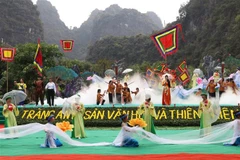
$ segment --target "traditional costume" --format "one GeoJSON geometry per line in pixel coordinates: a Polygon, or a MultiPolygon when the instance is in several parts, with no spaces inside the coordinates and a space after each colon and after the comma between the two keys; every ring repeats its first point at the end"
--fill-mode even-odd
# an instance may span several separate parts
{"type": "Polygon", "coordinates": [[[219,73],[217,72],[219,71],[215,71],[213,74],[214,83],[217,83],[219,81],[220,77],[219,73]]]}
{"type": "Polygon", "coordinates": [[[197,82],[198,74],[194,73],[192,77],[192,88],[196,87],[197,86],[197,82]]]}
{"type": "MultiPolygon", "coordinates": [[[[22,91],[22,92],[26,93],[27,86],[22,80],[22,82],[15,84],[18,86],[18,90],[22,91]]],[[[24,105],[25,103],[25,101],[23,101],[18,104],[20,105],[24,105]]],[[[17,104],[16,103],[16,105],[17,105],[17,104]]]]}
{"type": "Polygon", "coordinates": [[[129,74],[126,74],[124,77],[124,82],[128,82],[130,78],[129,74]]]}
{"type": "Polygon", "coordinates": [[[121,97],[123,86],[119,83],[115,83],[116,87],[116,98],[118,103],[121,103],[122,97],[121,97]]]}
{"type": "Polygon", "coordinates": [[[132,138],[133,137],[133,133],[136,131],[133,129],[137,127],[132,128],[128,126],[127,122],[124,122],[124,119],[127,118],[128,115],[127,114],[123,114],[120,118],[122,122],[121,127],[122,125],[122,128],[116,139],[114,140],[113,144],[114,146],[123,147],[137,147],[139,146],[138,141],[132,138]]]}
{"type": "MultiPolygon", "coordinates": [[[[6,127],[10,127],[17,126],[17,124],[16,117],[14,117],[19,115],[19,111],[17,107],[14,104],[10,103],[11,104],[6,104],[3,106],[3,110],[2,113],[5,118],[5,122],[4,126],[6,127]]],[[[7,101],[9,99],[11,99],[11,97],[7,97],[6,100],[7,101]]]]}
{"type": "Polygon", "coordinates": [[[125,104],[127,103],[131,103],[132,101],[131,93],[129,88],[127,87],[129,86],[126,86],[124,87],[122,93],[123,91],[123,100],[125,104]]]}
{"type": "Polygon", "coordinates": [[[61,147],[63,145],[58,138],[56,138],[53,131],[47,129],[51,127],[52,124],[53,126],[52,121],[54,120],[51,120],[55,118],[53,117],[55,116],[51,115],[47,118],[48,123],[46,125],[46,130],[45,128],[46,136],[45,143],[41,145],[41,147],[46,148],[54,148],[61,147]]]}
{"type": "Polygon", "coordinates": [[[109,96],[109,103],[112,104],[113,103],[113,99],[115,92],[115,86],[112,81],[110,81],[108,87],[107,91],[109,96]]]}
{"type": "MultiPolygon", "coordinates": [[[[214,116],[214,114],[211,102],[207,99],[205,100],[201,102],[200,101],[200,105],[198,111],[198,112],[200,116],[200,135],[201,137],[206,136],[209,134],[210,134],[211,130],[211,126],[212,120],[214,116]]],[[[202,95],[207,96],[204,92],[202,95]]]]}
{"type": "Polygon", "coordinates": [[[142,118],[146,121],[147,125],[144,129],[149,132],[154,133],[152,134],[156,134],[156,131],[155,131],[153,118],[157,117],[156,116],[156,112],[154,106],[152,102],[146,100],[152,99],[151,98],[151,96],[147,94],[145,98],[146,99],[145,103],[141,104],[138,109],[137,112],[141,117],[142,115],[142,118]]]}
{"type": "Polygon", "coordinates": [[[73,123],[74,127],[72,133],[72,138],[76,138],[80,139],[81,138],[85,138],[86,136],[84,126],[84,120],[83,118],[85,110],[84,106],[81,102],[80,104],[80,97],[76,97],[75,100],[76,101],[72,104],[73,112],[74,110],[73,115],[73,123]]]}
{"type": "Polygon", "coordinates": [[[170,85],[170,81],[168,80],[163,80],[162,87],[163,85],[162,100],[162,105],[170,105],[171,103],[171,98],[170,85]]]}
{"type": "Polygon", "coordinates": [[[104,95],[105,94],[97,93],[97,97],[96,104],[98,105],[102,104],[100,105],[104,105],[105,101],[104,98],[103,100],[104,95]]]}
{"type": "Polygon", "coordinates": [[[44,105],[44,85],[42,80],[40,79],[39,79],[34,83],[35,87],[35,92],[36,104],[37,106],[40,98],[41,105],[44,105]]]}

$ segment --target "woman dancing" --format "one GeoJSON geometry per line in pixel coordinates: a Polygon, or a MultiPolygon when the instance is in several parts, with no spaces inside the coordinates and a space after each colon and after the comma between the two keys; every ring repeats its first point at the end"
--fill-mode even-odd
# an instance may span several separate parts
{"type": "MultiPolygon", "coordinates": [[[[55,137],[54,132],[51,131],[47,129],[45,129],[46,135],[45,143],[40,146],[43,148],[54,148],[61,147],[63,145],[58,138],[55,137]]],[[[47,123],[48,127],[51,127],[51,124],[52,126],[55,119],[54,116],[55,115],[51,115],[47,118],[48,124],[47,123]]]]}
{"type": "Polygon", "coordinates": [[[162,101],[162,105],[170,105],[171,103],[171,94],[170,90],[171,86],[170,81],[168,78],[168,75],[166,75],[165,77],[165,81],[164,79],[162,85],[163,86],[162,101]]]}
{"type": "Polygon", "coordinates": [[[114,146],[125,147],[137,147],[139,146],[138,141],[132,138],[132,134],[135,132],[133,128],[129,127],[127,123],[128,121],[128,115],[126,114],[124,114],[120,116],[121,122],[122,122],[121,124],[122,128],[119,134],[115,140],[114,140],[113,144],[114,146]]]}

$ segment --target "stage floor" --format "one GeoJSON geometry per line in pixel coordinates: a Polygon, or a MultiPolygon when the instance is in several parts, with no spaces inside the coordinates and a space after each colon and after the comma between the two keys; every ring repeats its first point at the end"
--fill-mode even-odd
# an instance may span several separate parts
{"type": "MultiPolygon", "coordinates": [[[[223,146],[222,144],[200,145],[162,145],[153,143],[146,140],[139,140],[140,147],[136,148],[126,148],[109,146],[99,147],[77,147],[68,145],[64,143],[64,146],[56,149],[40,148],[40,144],[44,142],[45,137],[45,133],[43,131],[38,133],[24,137],[19,138],[15,139],[0,140],[0,156],[7,156],[30,155],[39,155],[62,154],[91,154],[114,155],[124,155],[161,154],[189,153],[195,153],[218,154],[240,154],[239,147],[229,146],[223,146]]],[[[115,129],[107,128],[87,128],[86,131],[88,138],[82,139],[78,141],[89,143],[102,142],[112,142],[115,138],[119,132],[120,128],[113,128],[115,129]]],[[[179,130],[170,128],[165,130],[157,130],[157,133],[160,137],[161,135],[174,134],[180,133],[191,130],[179,130]]]]}

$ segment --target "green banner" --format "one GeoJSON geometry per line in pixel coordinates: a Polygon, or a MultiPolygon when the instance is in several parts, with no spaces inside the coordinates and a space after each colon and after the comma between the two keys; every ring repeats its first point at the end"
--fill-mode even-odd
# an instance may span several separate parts
{"type": "MultiPolygon", "coordinates": [[[[155,107],[157,115],[154,122],[155,126],[199,126],[199,116],[197,111],[198,107],[155,107]]],[[[140,117],[137,114],[137,107],[126,107],[112,108],[108,107],[106,108],[86,108],[85,115],[84,114],[85,125],[87,126],[98,127],[96,126],[110,127],[119,126],[120,124],[119,116],[124,113],[129,115],[129,119],[140,117]]],[[[53,108],[52,106],[48,108],[21,108],[19,116],[17,116],[17,122],[20,126],[20,124],[24,124],[36,122],[41,123],[46,123],[46,118],[51,114],[55,115],[56,122],[68,121],[72,121],[72,116],[65,116],[63,115],[60,107],[53,108]]],[[[216,123],[222,123],[234,120],[234,116],[233,112],[240,108],[236,106],[237,107],[221,107],[221,113],[219,119],[216,123]]]]}

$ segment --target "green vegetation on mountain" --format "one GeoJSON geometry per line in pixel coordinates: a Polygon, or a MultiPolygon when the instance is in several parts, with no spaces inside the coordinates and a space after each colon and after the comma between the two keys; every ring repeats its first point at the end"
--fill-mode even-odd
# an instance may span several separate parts
{"type": "Polygon", "coordinates": [[[41,21],[39,18],[39,13],[36,8],[33,4],[31,0],[0,0],[0,40],[5,42],[13,46],[20,43],[23,44],[23,43],[36,42],[38,38],[43,38],[43,30],[41,21]]]}
{"type": "MultiPolygon", "coordinates": [[[[187,4],[182,6],[179,11],[179,16],[176,21],[166,27],[169,27],[177,23],[182,23],[183,31],[186,42],[181,41],[181,34],[179,37],[179,51],[175,54],[168,57],[167,61],[170,67],[174,67],[179,64],[182,60],[186,59],[188,64],[194,67],[199,67],[204,56],[209,55],[213,56],[214,60],[224,61],[224,59],[228,57],[229,53],[234,57],[240,59],[240,44],[239,40],[240,36],[240,0],[220,0],[222,1],[214,0],[190,0],[187,4]]],[[[98,59],[105,58],[116,60],[117,59],[125,58],[126,65],[140,64],[145,61],[149,61],[151,63],[158,61],[163,61],[163,59],[158,52],[150,38],[150,36],[139,35],[134,37],[108,37],[96,42],[95,44],[90,47],[87,60],[94,62],[98,59]]]]}

